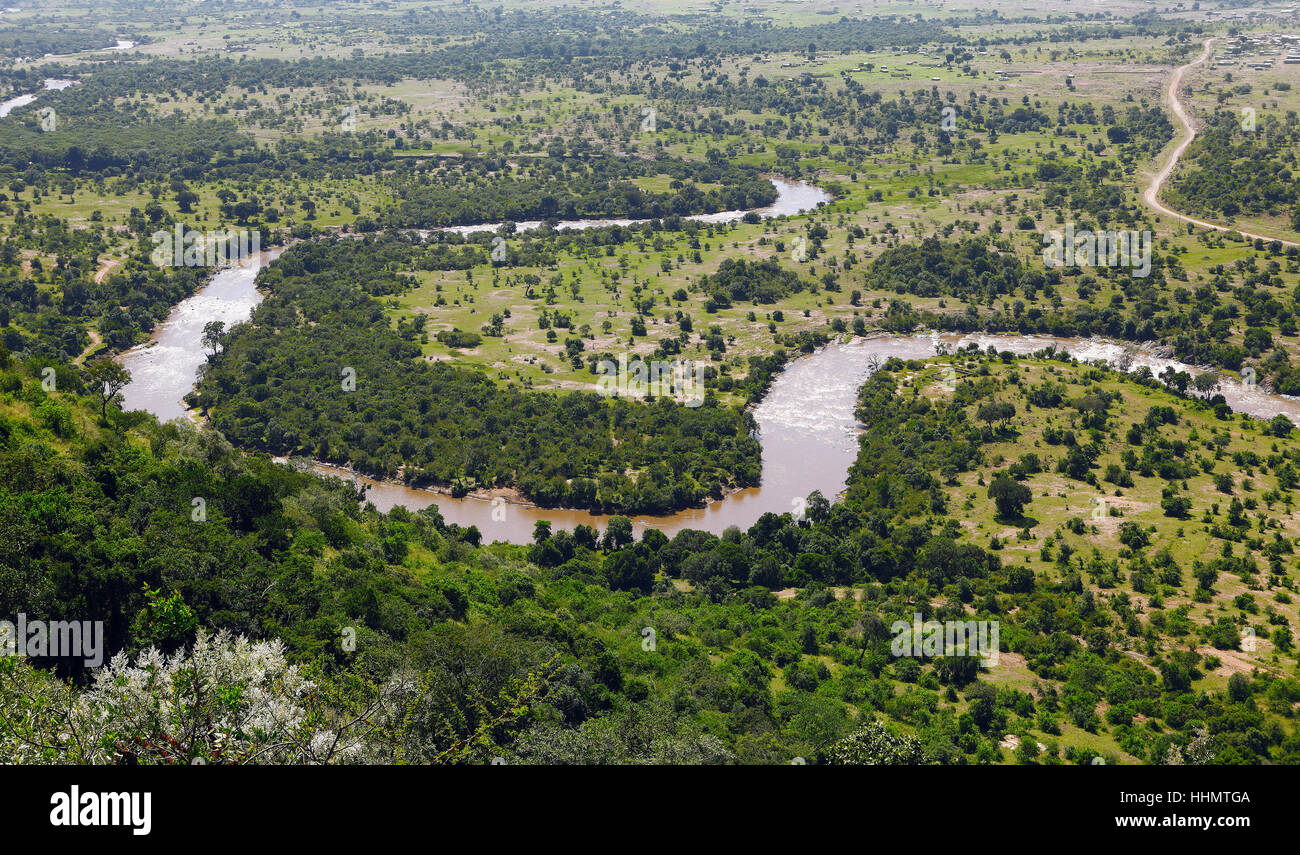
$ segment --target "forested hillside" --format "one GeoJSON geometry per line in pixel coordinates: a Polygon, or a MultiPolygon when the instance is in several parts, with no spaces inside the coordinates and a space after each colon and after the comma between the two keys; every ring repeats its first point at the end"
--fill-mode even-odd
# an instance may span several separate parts
{"type": "Polygon", "coordinates": [[[115,413],[107,424],[84,398],[44,391],[23,366],[7,358],[3,375],[3,608],[16,612],[77,615],[92,601],[105,612],[114,649],[176,651],[217,629],[283,640],[285,648],[256,653],[278,670],[296,664],[313,687],[281,696],[289,684],[269,686],[275,702],[312,712],[283,733],[244,736],[219,730],[159,749],[155,723],[134,713],[109,714],[107,742],[31,752],[70,724],[42,715],[39,706],[67,689],[9,659],[2,664],[0,750],[7,759],[110,760],[127,750],[138,762],[234,761],[283,736],[263,761],[309,759],[313,733],[340,726],[358,712],[379,729],[348,733],[333,761],[482,762],[494,755],[534,762],[788,762],[793,756],[885,763],[884,740],[852,733],[877,716],[915,736],[913,760],[938,763],[1037,762],[1287,762],[1300,748],[1290,730],[1300,686],[1293,676],[1294,579],[1286,571],[1292,525],[1273,516],[1293,501],[1300,443],[1288,422],[1252,423],[1115,374],[1062,362],[967,352],[949,361],[965,376],[950,394],[942,389],[943,364],[892,362],[871,377],[859,399],[866,430],[845,501],[833,505],[814,496],[805,519],[765,514],[747,531],[633,536],[615,517],[608,532],[539,530],[533,547],[480,546],[478,532],[445,526],[436,512],[378,514],[357,507],[350,490],[233,450],[216,435],[115,413]],[[922,619],[999,620],[1004,651],[993,669],[968,656],[893,657],[890,626],[922,619]],[[1250,672],[1235,667],[1244,637],[1272,652],[1272,665],[1250,672]],[[1108,516],[1094,514],[1086,496],[1113,493],[1108,516]],[[205,519],[194,518],[194,498],[204,498],[205,519]],[[1012,461],[1005,447],[1036,449],[1012,461]],[[1148,491],[1183,502],[1148,503],[1148,491]]]}

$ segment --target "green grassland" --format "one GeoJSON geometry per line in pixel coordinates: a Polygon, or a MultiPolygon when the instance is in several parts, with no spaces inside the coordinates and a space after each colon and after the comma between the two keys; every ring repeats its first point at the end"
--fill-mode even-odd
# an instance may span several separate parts
{"type": "MultiPolygon", "coordinates": [[[[971,538],[997,551],[1006,566],[1023,565],[1043,584],[1059,584],[1066,575],[1084,573],[1084,587],[1127,621],[1127,632],[1111,636],[1121,653],[1152,669],[1151,661],[1178,649],[1191,650],[1204,659],[1203,675],[1192,683],[1195,690],[1223,690],[1232,674],[1268,673],[1281,677],[1296,671],[1296,654],[1287,632],[1280,647],[1273,630],[1300,625],[1294,574],[1260,551],[1269,543],[1291,544],[1300,532],[1300,518],[1294,507],[1292,461],[1300,448],[1295,431],[1245,416],[1218,417],[1198,400],[1175,400],[1164,389],[1146,387],[1115,371],[1040,359],[986,359],[980,354],[908,363],[897,372],[904,399],[917,396],[945,408],[953,396],[951,377],[958,376],[957,387],[980,385],[986,398],[1013,405],[1016,413],[1001,427],[988,426],[982,466],[950,478],[945,492],[971,538]],[[1152,473],[1128,471],[1131,487],[1105,480],[1115,471],[1123,471],[1122,452],[1136,448],[1130,426],[1151,423],[1152,408],[1173,408],[1177,420],[1145,435],[1183,444],[1194,471],[1188,478],[1167,480],[1152,473]],[[1002,517],[988,493],[988,484],[1028,455],[1037,455],[1042,471],[1016,474],[1033,495],[1019,519],[1002,517]],[[1046,439],[1053,430],[1076,430],[1081,444],[1089,433],[1098,451],[1084,480],[1055,471],[1066,447],[1046,439]],[[1257,572],[1220,573],[1209,588],[1186,581],[1187,570],[1232,554],[1261,562],[1257,572]],[[1178,584],[1137,580],[1147,558],[1172,553],[1181,571],[1178,584]],[[1108,415],[1100,427],[1085,428],[1088,396],[1109,396],[1108,415]],[[1210,626],[1225,620],[1251,637],[1220,644],[1207,641],[1210,626]],[[1169,486],[1189,503],[1184,514],[1176,518],[1161,510],[1169,486]],[[1062,394],[1058,407],[1036,406],[1030,400],[1033,389],[1052,387],[1062,394]],[[1133,525],[1145,535],[1138,541],[1123,542],[1121,526],[1133,525]]],[[[1125,759],[1124,752],[1103,734],[1067,728],[1058,736],[1030,728],[1039,741],[1057,740],[1125,759]]],[[[1042,686],[1013,651],[986,679],[1026,691],[1042,686]]],[[[1273,708],[1284,720],[1295,714],[1292,703],[1273,708]]],[[[966,406],[969,421],[978,422],[977,405],[966,406]]]]}
{"type": "MultiPolygon", "coordinates": [[[[778,119],[800,123],[798,135],[754,132],[759,123],[774,116],[742,111],[727,117],[750,124],[745,134],[683,131],[681,123],[707,114],[709,108],[627,94],[602,95],[553,81],[525,81],[514,93],[480,95],[449,81],[421,81],[314,92],[232,90],[202,103],[179,92],[144,103],[161,114],[179,109],[188,116],[232,116],[260,139],[338,133],[337,119],[348,106],[357,107],[355,132],[381,141],[394,130],[409,137],[414,126],[453,130],[444,141],[426,131],[393,154],[399,157],[513,150],[515,165],[526,165],[529,149],[549,139],[584,135],[616,150],[701,159],[710,148],[777,174],[808,179],[835,192],[835,201],[819,211],[777,222],[716,228],[694,247],[687,236],[666,235],[661,250],[630,243],[587,263],[564,257],[551,269],[475,267],[469,287],[462,271],[421,272],[422,287],[393,304],[393,320],[416,313],[429,314],[430,329],[476,329],[509,308],[511,336],[467,354],[429,343],[426,356],[481,364],[531,384],[567,386],[585,380],[558,358],[564,348],[548,343],[511,277],[561,275],[566,283],[552,307],[591,326],[590,348],[652,349],[664,319],[648,318],[649,341],[628,344],[633,311],[611,279],[615,272],[662,299],[716,268],[724,257],[775,257],[813,281],[834,272],[840,291],[804,292],[769,306],[728,308],[706,317],[692,301],[680,306],[703,331],[716,324],[728,341],[729,368],[741,370],[746,357],[773,348],[774,337],[767,327],[772,311],[781,311],[780,333],[810,330],[860,317],[873,329],[880,306],[895,295],[864,291],[857,307],[846,298],[878,249],[928,234],[995,230],[1002,247],[1037,265],[1041,251],[1040,230],[1087,218],[1067,209],[1053,216],[1032,173],[1050,151],[1056,164],[1092,169],[1116,155],[1103,126],[1068,123],[1045,132],[1005,133],[993,141],[963,130],[962,104],[972,94],[1005,98],[1012,109],[1024,101],[1050,117],[1063,105],[1085,101],[1097,107],[1157,103],[1168,69],[1189,51],[1153,50],[1149,42],[1127,38],[976,51],[963,64],[946,64],[938,51],[829,54],[815,60],[817,77],[834,91],[846,80],[888,99],[900,91],[939,91],[958,107],[955,154],[941,156],[933,146],[934,126],[922,125],[919,142],[901,134],[895,141],[858,139],[839,122],[814,110],[778,119]],[[789,254],[795,238],[818,226],[824,229],[819,259],[801,265],[789,254]],[[665,128],[650,134],[634,127],[638,109],[650,103],[659,110],[665,128]],[[615,121],[609,111],[620,104],[634,120],[615,121]],[[1022,214],[1034,219],[1031,231],[1012,228],[1022,214]],[[577,297],[566,287],[577,272],[577,297]],[[854,227],[870,236],[852,241],[854,227]]],[[[268,228],[341,228],[359,217],[375,216],[393,202],[395,192],[381,175],[354,179],[189,182],[199,199],[190,216],[181,213],[165,184],[114,188],[66,179],[60,192],[14,194],[36,214],[53,214],[80,228],[97,212],[110,229],[153,201],[163,216],[207,227],[222,227],[218,192],[254,198],[277,215],[253,220],[268,228]]],[[[670,76],[683,93],[721,76],[765,77],[798,91],[808,60],[797,54],[773,54],[759,60],[728,57],[716,63],[688,62],[670,76]]],[[[1251,248],[1153,220],[1161,248],[1179,253],[1192,285],[1204,281],[1209,267],[1232,264],[1253,254],[1251,248]]],[[[1127,207],[1140,213],[1137,189],[1153,160],[1124,167],[1117,182],[1127,207]]],[[[916,308],[942,314],[955,309],[938,299],[916,299],[916,308]]],[[[663,191],[666,178],[641,180],[642,189],[663,191]]],[[[1297,284],[1289,267],[1281,274],[1283,294],[1297,284]]],[[[1068,280],[1058,298],[1067,307],[1076,303],[1068,280]]],[[[631,86],[638,72],[625,72],[620,83],[631,86]]],[[[1115,292],[1104,290],[1092,300],[1110,301],[1115,292]]]]}

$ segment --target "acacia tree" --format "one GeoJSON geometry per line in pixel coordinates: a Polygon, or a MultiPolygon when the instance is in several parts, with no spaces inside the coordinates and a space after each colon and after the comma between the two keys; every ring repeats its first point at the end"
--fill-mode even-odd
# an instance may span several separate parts
{"type": "Polygon", "coordinates": [[[1010,477],[1004,472],[998,474],[990,484],[988,488],[988,496],[994,500],[999,516],[1008,519],[1017,519],[1021,517],[1024,507],[1032,500],[1032,493],[1029,488],[1010,477]]]}
{"type": "Polygon", "coordinates": [[[201,343],[204,348],[212,352],[208,355],[209,362],[216,356],[220,349],[221,342],[225,329],[224,321],[210,321],[204,325],[202,333],[201,343]]]}
{"type": "Polygon", "coordinates": [[[1191,382],[1191,377],[1187,372],[1181,371],[1177,371],[1170,365],[1159,375],[1159,379],[1168,387],[1177,391],[1180,395],[1184,393],[1191,382]]]}
{"type": "Polygon", "coordinates": [[[120,403],[121,392],[131,382],[131,375],[129,371],[111,359],[104,359],[92,365],[87,372],[89,381],[101,403],[101,418],[107,421],[107,407],[113,403],[120,403]]]}
{"type": "Polygon", "coordinates": [[[1211,397],[1219,388],[1221,383],[1221,375],[1216,371],[1207,371],[1197,375],[1193,380],[1192,384],[1198,394],[1207,399],[1211,397]]]}
{"type": "Polygon", "coordinates": [[[1005,428],[1007,424],[1016,414],[1016,410],[1013,404],[1005,402],[992,401],[979,406],[976,413],[978,419],[985,422],[991,426],[994,422],[998,423],[999,430],[1005,428]]]}

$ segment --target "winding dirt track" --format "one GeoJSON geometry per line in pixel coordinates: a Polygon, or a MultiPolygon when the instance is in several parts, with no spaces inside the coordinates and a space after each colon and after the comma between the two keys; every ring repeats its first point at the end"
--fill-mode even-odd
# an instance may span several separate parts
{"type": "Polygon", "coordinates": [[[102,338],[96,330],[88,327],[87,332],[90,339],[90,343],[85,350],[73,360],[73,365],[81,365],[90,354],[102,344],[102,338]]]}
{"type": "Polygon", "coordinates": [[[111,271],[121,264],[121,259],[106,259],[101,264],[101,266],[94,275],[93,280],[96,284],[102,284],[104,280],[111,271]]]}
{"type": "Polygon", "coordinates": [[[1205,40],[1201,55],[1191,62],[1176,69],[1171,77],[1167,93],[1171,108],[1184,128],[1184,137],[1171,152],[1167,161],[1155,176],[1143,195],[1143,200],[1148,206],[1165,215],[1200,227],[1224,232],[1235,231],[1247,238],[1268,241],[1277,241],[1286,246],[1300,246],[1300,244],[1276,236],[1257,234],[1233,227],[1194,218],[1172,210],[1159,201],[1159,194],[1164,184],[1174,170],[1181,156],[1197,135],[1191,117],[1178,97],[1184,74],[1187,70],[1206,61],[1210,54],[1214,38],[1205,40]]]}

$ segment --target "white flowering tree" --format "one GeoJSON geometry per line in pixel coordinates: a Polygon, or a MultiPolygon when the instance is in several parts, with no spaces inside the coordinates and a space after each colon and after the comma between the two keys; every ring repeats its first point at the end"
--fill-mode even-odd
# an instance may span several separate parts
{"type": "Polygon", "coordinates": [[[95,673],[93,684],[81,694],[45,673],[12,659],[0,662],[0,763],[145,764],[185,764],[314,763],[345,762],[359,754],[378,700],[346,716],[338,712],[349,707],[325,695],[286,659],[281,641],[252,641],[221,631],[214,635],[200,631],[193,648],[168,656],[150,648],[132,659],[120,653],[95,673]]]}
{"type": "Polygon", "coordinates": [[[826,765],[931,765],[935,762],[927,756],[920,741],[913,736],[893,733],[878,720],[870,719],[857,731],[831,745],[825,756],[826,765]]]}

